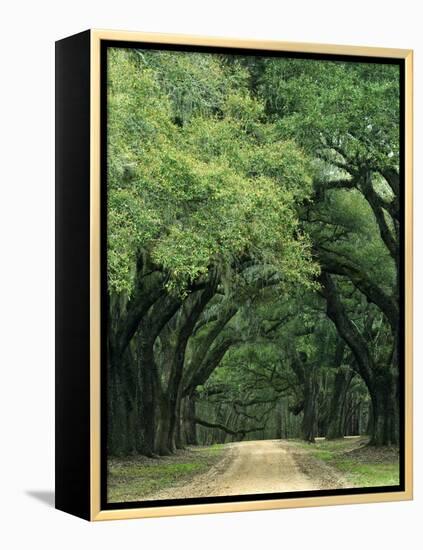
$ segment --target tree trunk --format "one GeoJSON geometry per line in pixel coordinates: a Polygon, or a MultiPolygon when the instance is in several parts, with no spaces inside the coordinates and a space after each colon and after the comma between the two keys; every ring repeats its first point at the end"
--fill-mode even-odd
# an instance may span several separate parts
{"type": "Polygon", "coordinates": [[[180,383],[182,378],[183,360],[183,356],[175,359],[177,364],[174,368],[176,372],[174,377],[169,384],[167,399],[169,408],[169,423],[168,446],[171,452],[174,452],[178,446],[178,426],[180,423],[180,414],[181,392],[180,383]]]}
{"type": "Polygon", "coordinates": [[[124,410],[124,405],[122,397],[121,385],[116,368],[112,368],[109,363],[108,370],[108,439],[107,443],[108,447],[108,453],[111,455],[120,455],[124,454],[126,449],[125,444],[125,427],[123,421],[125,417],[124,410]]]}
{"type": "Polygon", "coordinates": [[[283,438],[283,400],[279,399],[276,405],[276,415],[275,413],[276,431],[275,436],[278,440],[283,438]]]}
{"type": "Polygon", "coordinates": [[[164,296],[151,308],[149,312],[140,323],[138,333],[138,369],[142,393],[140,412],[141,428],[143,435],[143,446],[141,452],[149,457],[158,454],[162,454],[161,450],[164,449],[165,454],[169,454],[169,449],[161,442],[158,448],[156,443],[160,438],[156,438],[156,426],[161,424],[165,431],[167,423],[167,418],[161,423],[159,419],[164,406],[161,401],[165,400],[154,353],[154,345],[157,338],[166,323],[170,320],[180,305],[180,301],[170,296],[164,296]]]}
{"type": "Polygon", "coordinates": [[[327,430],[326,439],[332,439],[343,438],[345,434],[344,432],[345,424],[345,402],[348,389],[351,379],[352,379],[351,372],[348,368],[340,367],[336,373],[334,381],[334,386],[329,415],[329,424],[327,430]]]}
{"type": "Polygon", "coordinates": [[[165,395],[161,395],[159,399],[158,410],[158,422],[156,423],[157,427],[155,441],[155,452],[162,456],[166,456],[172,454],[172,450],[169,445],[171,424],[171,407],[169,401],[165,395]]]}
{"type": "Polygon", "coordinates": [[[372,427],[370,445],[396,445],[399,441],[399,413],[396,396],[397,391],[396,384],[396,378],[391,369],[381,367],[375,375],[375,379],[370,392],[372,404],[372,427]]]}
{"type": "Polygon", "coordinates": [[[179,387],[176,406],[175,410],[176,416],[176,420],[174,442],[176,449],[183,449],[186,443],[184,431],[183,426],[183,400],[181,395],[182,391],[181,392],[181,387],[179,387]]]}
{"type": "Polygon", "coordinates": [[[302,436],[303,440],[314,444],[317,430],[318,404],[318,389],[317,370],[314,366],[308,365],[311,372],[307,372],[304,378],[304,404],[302,426],[302,436]]]}
{"type": "Polygon", "coordinates": [[[131,350],[128,348],[122,357],[118,358],[112,354],[109,359],[108,373],[109,377],[108,406],[108,423],[109,431],[108,446],[110,455],[127,455],[140,452],[142,444],[142,436],[140,426],[139,409],[138,411],[139,404],[140,390],[136,374],[136,365],[133,364],[133,359],[131,355],[131,350]]]}
{"type": "Polygon", "coordinates": [[[142,365],[139,370],[141,383],[140,383],[142,392],[140,412],[143,435],[143,447],[141,452],[147,456],[152,457],[155,453],[155,435],[156,413],[156,395],[152,362],[154,361],[154,357],[148,357],[145,353],[140,358],[142,365]]]}
{"type": "Polygon", "coordinates": [[[181,401],[184,388],[182,382],[184,372],[185,356],[188,341],[202,312],[214,295],[216,287],[216,281],[212,280],[199,295],[193,295],[189,297],[183,306],[178,322],[176,344],[174,348],[173,357],[170,367],[170,372],[166,398],[168,402],[169,410],[168,416],[169,420],[168,447],[171,452],[175,451],[180,441],[178,441],[178,427],[180,424],[181,401]]]}
{"type": "Polygon", "coordinates": [[[186,441],[188,445],[198,445],[197,435],[196,424],[194,420],[196,416],[196,400],[194,395],[188,395],[184,400],[184,416],[183,420],[184,424],[184,429],[186,441]]]}

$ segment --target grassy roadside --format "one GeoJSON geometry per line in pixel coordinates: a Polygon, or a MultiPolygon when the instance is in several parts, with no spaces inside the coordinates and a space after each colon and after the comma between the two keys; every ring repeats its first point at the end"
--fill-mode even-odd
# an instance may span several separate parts
{"type": "Polygon", "coordinates": [[[294,445],[308,452],[317,459],[324,462],[339,472],[346,481],[347,485],[353,487],[366,487],[391,486],[399,484],[399,462],[398,449],[393,447],[384,447],[378,448],[366,446],[367,438],[363,437],[356,437],[330,441],[323,439],[317,439],[315,445],[300,441],[292,441],[294,445]]]}
{"type": "Polygon", "coordinates": [[[152,459],[142,456],[134,456],[122,458],[110,458],[108,462],[108,502],[126,502],[144,500],[161,490],[190,482],[192,478],[207,471],[221,459],[223,452],[224,445],[214,445],[209,447],[189,448],[171,456],[152,459]]]}

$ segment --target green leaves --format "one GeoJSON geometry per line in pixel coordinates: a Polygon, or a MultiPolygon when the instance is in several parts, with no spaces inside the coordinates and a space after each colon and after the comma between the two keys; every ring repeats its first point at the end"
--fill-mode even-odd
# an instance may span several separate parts
{"type": "Polygon", "coordinates": [[[399,124],[399,65],[383,65],[360,63],[307,60],[283,60],[277,59],[268,63],[260,81],[260,91],[266,103],[267,112],[276,119],[281,136],[292,137],[310,150],[342,151],[343,157],[369,163],[378,168],[398,166],[399,124]]]}
{"type": "Polygon", "coordinates": [[[232,271],[241,258],[249,257],[273,266],[284,282],[306,284],[317,270],[311,260],[309,241],[299,230],[296,207],[311,194],[311,164],[302,151],[292,141],[280,142],[274,127],[264,122],[264,104],[250,95],[244,70],[237,64],[227,64],[222,57],[148,51],[137,56],[129,50],[112,49],[109,61],[108,192],[109,264],[109,288],[118,293],[131,291],[137,256],[141,250],[148,251],[152,261],[168,274],[168,289],[182,293],[194,281],[215,268],[232,271]]]}

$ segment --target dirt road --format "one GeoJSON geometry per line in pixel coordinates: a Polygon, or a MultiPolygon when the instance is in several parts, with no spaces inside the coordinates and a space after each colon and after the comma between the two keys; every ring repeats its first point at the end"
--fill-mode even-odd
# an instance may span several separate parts
{"type": "Polygon", "coordinates": [[[264,440],[260,441],[251,441],[228,444],[228,448],[222,460],[207,473],[196,477],[189,483],[182,487],[164,490],[153,496],[160,499],[197,497],[202,496],[219,496],[315,490],[325,488],[339,488],[344,486],[343,480],[328,466],[315,459],[306,451],[302,451],[287,441],[275,440],[264,440]]]}

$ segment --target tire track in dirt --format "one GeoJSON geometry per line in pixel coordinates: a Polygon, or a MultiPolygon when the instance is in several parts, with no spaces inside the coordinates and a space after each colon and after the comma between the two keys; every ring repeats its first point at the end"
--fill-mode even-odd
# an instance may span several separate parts
{"type": "Polygon", "coordinates": [[[206,473],[196,477],[186,485],[161,491],[150,498],[159,499],[190,498],[209,496],[223,496],[306,491],[344,487],[344,482],[337,473],[328,466],[315,459],[306,451],[300,451],[286,440],[263,440],[240,442],[228,444],[223,459],[206,473]]]}

